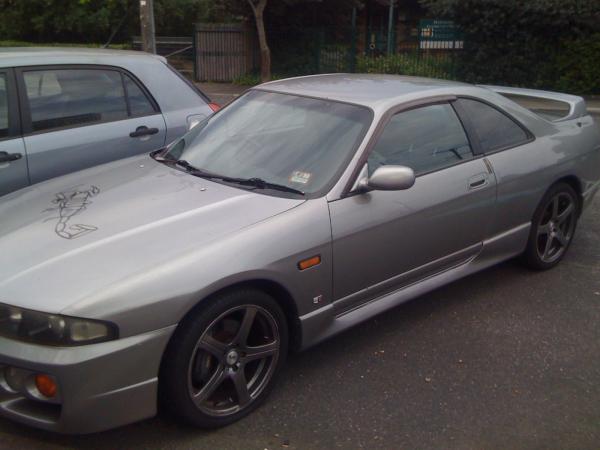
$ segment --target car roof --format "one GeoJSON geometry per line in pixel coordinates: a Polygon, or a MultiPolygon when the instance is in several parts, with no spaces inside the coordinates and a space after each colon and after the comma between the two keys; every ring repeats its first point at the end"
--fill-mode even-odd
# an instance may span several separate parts
{"type": "Polygon", "coordinates": [[[74,64],[78,63],[85,64],[106,63],[112,59],[152,58],[164,61],[164,57],[143,52],[126,50],[107,49],[80,47],[4,47],[0,49],[0,67],[13,67],[37,65],[68,64],[74,64]]]}
{"type": "Polygon", "coordinates": [[[453,81],[416,77],[392,75],[362,74],[324,74],[285,79],[261,84],[253,89],[308,96],[358,104],[374,108],[383,104],[396,103],[402,100],[410,100],[417,97],[454,94],[467,90],[479,90],[479,88],[469,84],[453,81]]]}

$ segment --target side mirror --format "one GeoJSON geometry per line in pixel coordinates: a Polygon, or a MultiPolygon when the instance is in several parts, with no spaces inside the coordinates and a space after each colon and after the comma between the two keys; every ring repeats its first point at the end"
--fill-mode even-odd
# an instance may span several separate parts
{"type": "Polygon", "coordinates": [[[411,168],[403,166],[382,166],[376,169],[374,173],[369,177],[365,177],[360,180],[357,187],[362,191],[366,191],[370,189],[387,191],[404,190],[411,188],[414,184],[416,179],[414,172],[411,168]]]}

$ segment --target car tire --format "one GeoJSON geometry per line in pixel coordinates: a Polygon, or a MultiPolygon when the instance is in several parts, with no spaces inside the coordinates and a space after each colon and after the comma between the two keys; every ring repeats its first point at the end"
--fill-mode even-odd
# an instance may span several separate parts
{"type": "Polygon", "coordinates": [[[554,185],[547,191],[534,213],[527,246],[522,259],[526,266],[535,270],[547,270],[557,265],[563,258],[571,244],[576,228],[580,210],[580,201],[576,192],[569,184],[560,182],[554,185]]]}
{"type": "Polygon", "coordinates": [[[226,292],[204,301],[181,322],[170,341],[163,357],[159,378],[159,401],[161,407],[185,422],[199,428],[218,428],[237,421],[257,408],[267,397],[285,362],[288,349],[288,328],[285,315],[275,299],[260,290],[252,289],[239,289],[226,292]]]}

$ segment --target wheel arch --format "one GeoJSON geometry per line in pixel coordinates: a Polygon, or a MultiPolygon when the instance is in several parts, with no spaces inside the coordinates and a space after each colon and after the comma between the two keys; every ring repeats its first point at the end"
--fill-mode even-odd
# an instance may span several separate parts
{"type": "Polygon", "coordinates": [[[302,340],[302,334],[298,310],[294,299],[289,290],[280,283],[267,278],[254,278],[235,282],[217,288],[210,292],[205,294],[193,304],[183,316],[180,323],[188,317],[192,316],[209,299],[220,295],[230,291],[250,288],[259,290],[269,295],[275,299],[282,309],[285,315],[287,321],[289,332],[289,348],[295,352],[300,348],[302,340]]]}
{"type": "Polygon", "coordinates": [[[556,185],[560,183],[564,183],[570,186],[576,192],[578,201],[578,215],[580,215],[582,211],[581,207],[583,203],[583,189],[582,184],[580,180],[577,176],[573,175],[567,175],[562,177],[557,180],[550,186],[546,192],[556,185]]]}

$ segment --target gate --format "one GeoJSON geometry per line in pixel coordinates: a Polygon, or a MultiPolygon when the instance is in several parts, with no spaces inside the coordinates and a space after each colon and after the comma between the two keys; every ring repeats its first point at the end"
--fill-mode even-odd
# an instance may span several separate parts
{"type": "Polygon", "coordinates": [[[194,36],[194,43],[196,56],[195,69],[195,81],[209,81],[230,82],[257,69],[258,63],[255,34],[251,29],[242,24],[196,24],[194,36]]]}

